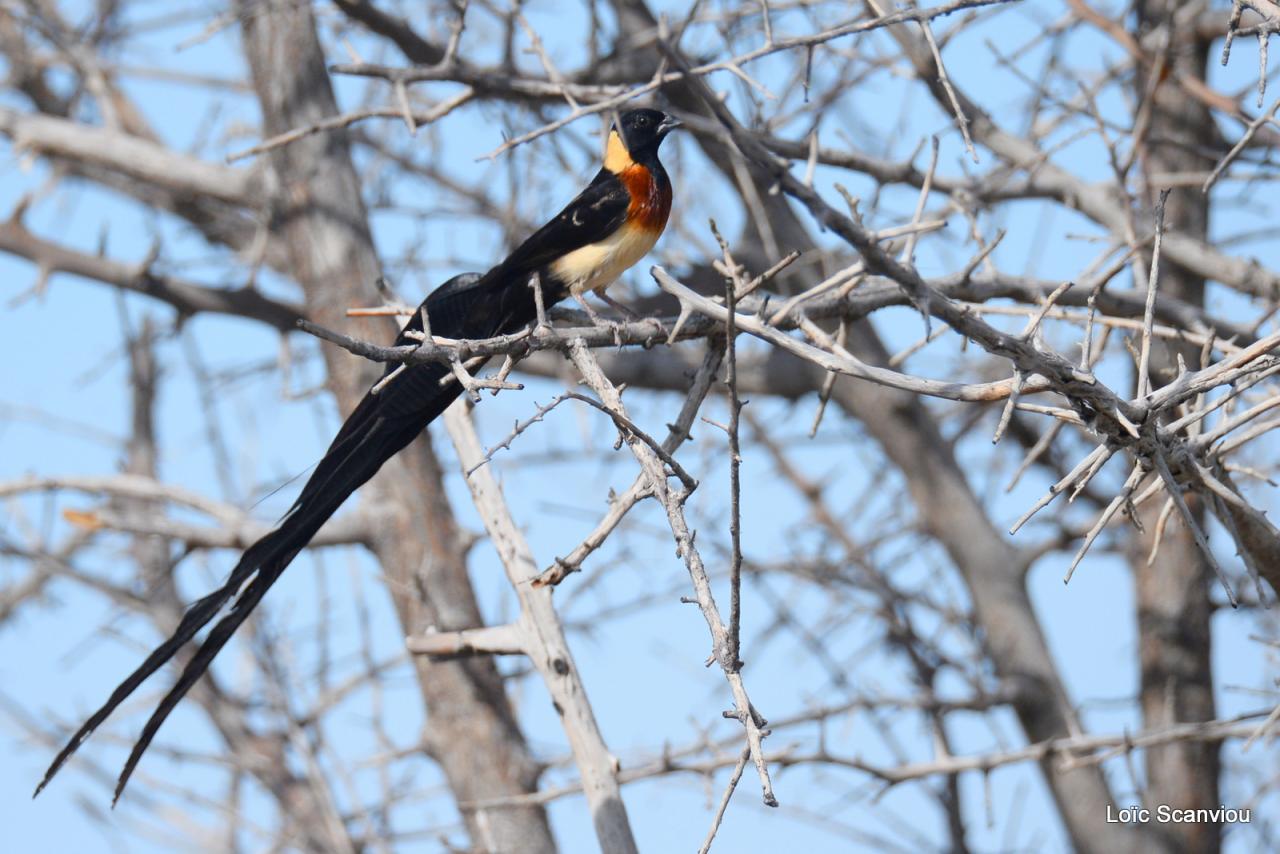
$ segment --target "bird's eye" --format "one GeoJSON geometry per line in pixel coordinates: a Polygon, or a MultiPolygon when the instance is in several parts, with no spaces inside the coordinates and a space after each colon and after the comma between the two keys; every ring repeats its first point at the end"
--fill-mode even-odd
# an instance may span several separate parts
{"type": "Polygon", "coordinates": [[[648,126],[649,122],[649,118],[646,116],[641,116],[636,119],[636,126],[642,128],[648,126]]]}

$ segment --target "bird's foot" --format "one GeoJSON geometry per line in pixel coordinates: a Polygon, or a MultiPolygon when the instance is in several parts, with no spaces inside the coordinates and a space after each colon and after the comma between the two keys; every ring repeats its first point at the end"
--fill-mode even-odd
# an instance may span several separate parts
{"type": "Polygon", "coordinates": [[[587,301],[584,294],[576,296],[576,300],[583,308],[594,325],[599,326],[607,326],[612,330],[614,339],[616,346],[622,347],[621,326],[618,321],[603,317],[599,313],[595,311],[587,301]]]}
{"type": "Polygon", "coordinates": [[[642,317],[631,308],[610,297],[607,293],[600,291],[595,293],[600,299],[623,315],[623,316],[632,320],[638,320],[642,317]]]}

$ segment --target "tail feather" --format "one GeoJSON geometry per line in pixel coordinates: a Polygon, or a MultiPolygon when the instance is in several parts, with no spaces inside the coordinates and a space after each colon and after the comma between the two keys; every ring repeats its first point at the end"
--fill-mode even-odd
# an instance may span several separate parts
{"type": "MultiPolygon", "coordinates": [[[[218,653],[300,551],[354,491],[372,477],[385,462],[407,445],[462,392],[457,383],[439,384],[450,370],[434,362],[403,369],[379,394],[368,393],[344,423],[287,514],[276,528],[248,547],[223,586],[190,605],[171,636],[155,649],[112,693],[108,700],[81,726],[54,759],[36,789],[37,796],[84,741],[127,698],[235,600],[229,612],[211,630],[147,722],[119,777],[113,802],[119,798],[138,763],[171,711],[206,671],[218,653]]],[[[485,275],[465,274],[454,278],[431,294],[425,303],[434,333],[452,338],[479,338],[515,330],[534,319],[533,293],[524,285],[530,272],[500,265],[485,275]]],[[[422,330],[421,317],[415,315],[406,331],[422,330]]],[[[415,341],[402,333],[396,344],[415,341]]],[[[549,293],[548,303],[559,299],[563,294],[549,293]]]]}
{"type": "MultiPolygon", "coordinates": [[[[153,651],[138,668],[119,685],[104,704],[85,722],[56,756],[35,790],[33,797],[38,795],[86,738],[125,700],[152,674],[162,666],[188,641],[216,615],[221,608],[234,594],[238,584],[234,571],[232,576],[223,587],[204,597],[189,607],[171,637],[153,651]]],[[[245,565],[243,559],[236,569],[241,570],[245,565]]]]}
{"type": "Polygon", "coordinates": [[[112,693],[106,702],[80,727],[53,760],[32,797],[39,794],[84,741],[124,701],[216,617],[251,577],[253,581],[241,592],[229,614],[217,623],[147,724],[123,771],[114,797],[118,799],[140,757],[173,707],[208,668],[214,657],[299,552],[354,491],[376,473],[383,463],[415,438],[427,423],[458,395],[456,387],[439,389],[441,401],[428,401],[435,413],[426,419],[389,419],[364,412],[359,426],[334,443],[305,486],[299,498],[279,526],[249,547],[221,587],[190,605],[171,636],[156,648],[112,693]]]}
{"type": "Polygon", "coordinates": [[[156,708],[135,744],[120,774],[114,792],[112,806],[116,804],[143,754],[172,710],[209,667],[212,661],[282,573],[293,554],[269,567],[260,568],[257,575],[236,601],[230,613],[217,623],[184,668],[178,680],[156,708]]]}

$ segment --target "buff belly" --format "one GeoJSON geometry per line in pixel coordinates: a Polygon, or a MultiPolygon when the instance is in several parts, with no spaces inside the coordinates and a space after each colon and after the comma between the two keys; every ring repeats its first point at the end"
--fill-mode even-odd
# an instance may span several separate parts
{"type": "Polygon", "coordinates": [[[624,226],[604,241],[588,245],[567,254],[552,264],[550,270],[569,290],[572,295],[579,296],[588,291],[601,292],[611,284],[652,249],[661,233],[660,228],[657,232],[632,223],[624,226]]]}

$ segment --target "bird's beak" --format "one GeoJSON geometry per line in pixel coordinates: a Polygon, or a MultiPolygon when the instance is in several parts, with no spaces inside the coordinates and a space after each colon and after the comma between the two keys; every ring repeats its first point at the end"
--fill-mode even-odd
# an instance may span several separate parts
{"type": "Polygon", "coordinates": [[[684,123],[668,114],[659,125],[657,130],[660,136],[664,137],[669,133],[684,126],[684,123]]]}

